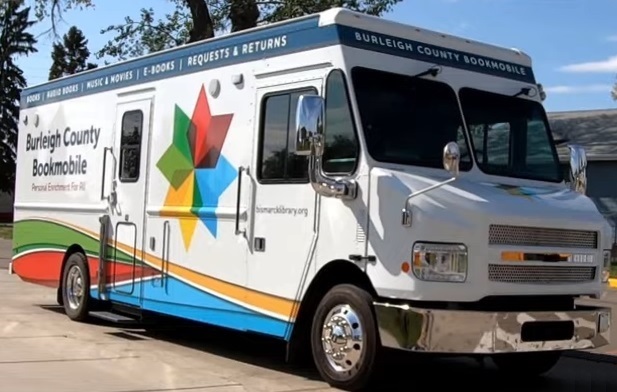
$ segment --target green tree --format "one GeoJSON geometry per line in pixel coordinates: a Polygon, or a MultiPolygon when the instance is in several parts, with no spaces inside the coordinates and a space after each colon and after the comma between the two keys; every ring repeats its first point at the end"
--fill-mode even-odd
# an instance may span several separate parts
{"type": "Polygon", "coordinates": [[[23,75],[23,71],[16,65],[15,60],[21,56],[36,52],[35,46],[36,40],[32,34],[26,31],[36,22],[29,20],[30,7],[23,8],[23,0],[12,0],[8,1],[0,1],[0,191],[10,193],[14,192],[16,148],[19,118],[20,98],[22,89],[26,86],[26,81],[23,75]]]}
{"type": "Polygon", "coordinates": [[[97,68],[97,65],[87,61],[91,51],[86,47],[88,42],[80,29],[73,25],[64,36],[62,43],[54,43],[52,53],[52,65],[49,74],[49,80],[57,79],[63,76],[74,74],[87,70],[97,68]]]}
{"type": "MultiPolygon", "coordinates": [[[[264,0],[167,0],[174,4],[174,11],[158,19],[153,8],[142,9],[138,20],[126,16],[124,21],[103,29],[101,33],[115,33],[114,37],[96,54],[100,58],[107,56],[122,60],[213,37],[216,32],[241,31],[265,23],[270,23],[321,11],[334,7],[343,7],[372,15],[382,15],[402,0],[282,0],[278,1],[264,0]]],[[[37,16],[41,19],[49,16],[54,22],[64,10],[75,8],[94,7],[93,0],[36,0],[37,8],[37,16]]]]}
{"type": "Polygon", "coordinates": [[[66,52],[63,45],[58,44],[54,43],[51,56],[52,58],[52,65],[51,65],[48,79],[51,80],[61,77],[64,73],[66,66],[66,52]]]}

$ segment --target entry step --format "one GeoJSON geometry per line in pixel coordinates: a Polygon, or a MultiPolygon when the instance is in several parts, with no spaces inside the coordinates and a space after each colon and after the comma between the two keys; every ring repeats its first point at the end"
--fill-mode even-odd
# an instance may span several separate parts
{"type": "Polygon", "coordinates": [[[95,311],[90,313],[91,316],[96,318],[108,321],[115,323],[124,324],[133,324],[139,321],[129,316],[107,311],[95,311]]]}

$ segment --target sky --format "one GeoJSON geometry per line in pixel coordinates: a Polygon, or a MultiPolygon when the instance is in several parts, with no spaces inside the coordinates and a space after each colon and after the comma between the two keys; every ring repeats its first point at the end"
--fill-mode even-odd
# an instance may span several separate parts
{"type": "MultiPolygon", "coordinates": [[[[613,0],[402,0],[383,18],[502,46],[517,48],[532,56],[534,71],[537,79],[545,88],[548,97],[544,103],[547,111],[584,110],[617,108],[617,102],[612,100],[610,92],[612,86],[617,80],[617,24],[614,19],[617,14],[617,1],[613,0]]],[[[100,34],[100,30],[112,24],[121,23],[126,15],[130,15],[138,20],[140,8],[151,7],[161,16],[170,11],[171,7],[168,0],[94,0],[96,8],[87,10],[71,10],[64,13],[59,32],[64,33],[71,25],[75,25],[82,30],[89,42],[88,46],[92,53],[98,50],[113,37],[113,33],[100,34]]],[[[48,31],[51,25],[48,20],[35,25],[32,31],[38,39],[38,53],[19,59],[18,63],[23,69],[29,85],[39,84],[46,81],[50,66],[53,37],[48,31]]],[[[91,61],[102,64],[102,60],[91,57],[91,61]]]]}

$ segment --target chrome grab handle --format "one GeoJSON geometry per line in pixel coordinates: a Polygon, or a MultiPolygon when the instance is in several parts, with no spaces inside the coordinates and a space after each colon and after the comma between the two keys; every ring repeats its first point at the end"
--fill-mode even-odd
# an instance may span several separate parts
{"type": "Polygon", "coordinates": [[[163,239],[161,259],[161,287],[165,287],[166,285],[169,269],[169,256],[170,248],[169,244],[170,240],[170,223],[167,219],[163,224],[163,239]]]}
{"type": "Polygon", "coordinates": [[[241,201],[242,181],[242,177],[243,173],[246,169],[242,166],[241,165],[238,169],[238,179],[237,196],[236,205],[235,228],[235,235],[239,235],[243,233],[244,232],[240,230],[240,207],[241,201]]]}
{"type": "Polygon", "coordinates": [[[105,194],[105,182],[106,174],[107,156],[107,151],[112,149],[109,147],[104,147],[103,154],[103,166],[101,184],[101,193],[100,200],[104,200],[106,199],[105,194]]]}

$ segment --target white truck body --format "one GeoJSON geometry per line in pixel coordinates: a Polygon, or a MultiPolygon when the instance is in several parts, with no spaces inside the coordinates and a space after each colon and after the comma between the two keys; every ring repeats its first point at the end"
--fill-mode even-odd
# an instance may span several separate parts
{"type": "MultiPolygon", "coordinates": [[[[169,314],[240,330],[254,331],[292,341],[300,322],[311,325],[318,303],[336,283],[353,284],[371,294],[380,344],[411,350],[466,354],[485,354],[598,347],[608,343],[610,313],[607,309],[570,307],[570,299],[585,295],[600,297],[606,286],[604,257],[611,244],[609,225],[584,192],[584,156],[573,158],[577,189],[563,181],[529,57],[520,52],[334,8],[326,12],[188,45],[34,86],[23,92],[18,146],[13,271],[25,280],[58,288],[59,298],[76,320],[83,314],[79,285],[88,285],[91,299],[131,309],[169,314]],[[523,322],[564,320],[564,326],[537,326],[540,335],[560,330],[561,338],[526,339],[523,322]],[[519,134],[494,125],[507,117],[535,140],[525,147],[519,134]],[[325,97],[325,116],[311,117],[308,104],[321,105],[314,95],[325,97]],[[84,255],[85,265],[72,276],[72,254],[84,255]],[[325,130],[325,156],[316,152],[322,124],[325,130]],[[449,179],[453,173],[457,179],[408,199],[409,195],[449,179]],[[485,123],[503,136],[482,139],[485,123]],[[442,167],[442,152],[445,148],[448,171],[442,167]],[[434,68],[435,74],[413,76],[434,68]],[[425,249],[414,256],[414,245],[425,249]],[[302,141],[311,147],[301,152],[302,141]]],[[[350,349],[349,319],[341,318],[347,332],[328,330],[341,352],[350,349]]],[[[321,373],[334,385],[345,383],[325,370],[321,373]]],[[[364,334],[370,334],[370,321],[363,318],[364,334]]],[[[342,360],[323,347],[335,364],[342,360]]]]}

